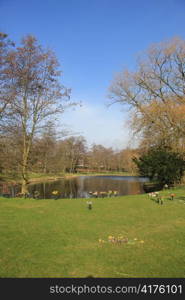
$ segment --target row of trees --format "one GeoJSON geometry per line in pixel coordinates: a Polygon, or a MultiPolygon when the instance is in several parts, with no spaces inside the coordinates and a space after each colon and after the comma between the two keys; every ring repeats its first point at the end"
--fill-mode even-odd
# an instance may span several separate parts
{"type": "MultiPolygon", "coordinates": [[[[73,136],[59,139],[52,128],[48,127],[43,133],[41,137],[34,138],[28,161],[27,171],[31,172],[33,171],[39,173],[52,174],[83,172],[103,172],[114,171],[119,172],[126,171],[134,174],[137,168],[132,160],[133,156],[138,156],[138,150],[129,149],[129,148],[119,151],[115,151],[111,148],[107,148],[101,145],[94,145],[88,149],[86,141],[82,136],[73,136]]],[[[17,136],[8,136],[1,138],[0,165],[0,172],[3,174],[14,174],[16,178],[21,172],[22,168],[21,164],[22,160],[21,151],[22,147],[17,136]]]]}

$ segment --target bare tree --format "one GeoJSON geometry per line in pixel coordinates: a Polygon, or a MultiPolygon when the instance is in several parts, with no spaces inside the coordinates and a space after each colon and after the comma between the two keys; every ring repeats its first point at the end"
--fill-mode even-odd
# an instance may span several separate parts
{"type": "Polygon", "coordinates": [[[58,70],[59,65],[54,53],[50,50],[45,50],[37,41],[35,37],[31,36],[27,36],[22,41],[21,46],[14,49],[8,52],[6,58],[6,71],[10,84],[11,91],[14,95],[13,101],[11,101],[8,113],[3,124],[5,130],[9,130],[9,128],[20,127],[21,131],[22,145],[22,159],[21,163],[22,167],[22,176],[23,180],[22,185],[22,192],[24,195],[27,191],[28,177],[27,173],[28,165],[28,161],[34,137],[50,118],[56,118],[58,114],[63,113],[67,107],[74,104],[70,102],[69,94],[71,90],[67,90],[59,81],[60,75],[61,74],[58,70]]]}
{"type": "Polygon", "coordinates": [[[55,126],[52,122],[48,122],[45,127],[40,137],[35,138],[33,143],[32,148],[30,155],[30,167],[35,170],[46,174],[52,172],[57,169],[56,168],[56,164],[54,162],[54,158],[56,157],[57,145],[56,135],[55,126]]]}
{"type": "Polygon", "coordinates": [[[77,167],[81,164],[83,164],[84,157],[86,152],[86,142],[85,138],[81,136],[77,136],[77,137],[72,136],[72,137],[66,139],[60,143],[60,149],[58,153],[58,155],[63,163],[65,170],[71,173],[77,172],[76,171],[77,167]]]}
{"type": "Polygon", "coordinates": [[[139,120],[137,129],[140,133],[144,128],[146,133],[147,127],[154,130],[160,130],[162,139],[166,135],[174,134],[180,139],[185,133],[185,115],[181,113],[185,107],[185,41],[179,38],[173,38],[172,40],[153,45],[145,52],[143,56],[138,59],[137,70],[134,72],[130,72],[126,70],[117,75],[110,88],[110,95],[111,103],[118,102],[122,104],[126,104],[134,110],[135,114],[135,126],[139,120]]]}
{"type": "Polygon", "coordinates": [[[0,118],[2,118],[8,105],[9,105],[12,100],[14,96],[14,94],[11,89],[10,83],[10,79],[7,73],[7,62],[6,60],[8,51],[10,51],[12,47],[13,49],[14,44],[13,42],[9,40],[7,34],[3,33],[0,32],[0,118]]]}
{"type": "Polygon", "coordinates": [[[180,105],[174,101],[166,100],[166,103],[158,103],[154,101],[147,105],[145,105],[145,111],[148,114],[141,114],[135,113],[131,121],[131,125],[135,133],[139,132],[142,142],[142,147],[147,149],[151,146],[170,146],[173,150],[177,151],[184,152],[185,148],[185,105],[181,104],[180,105]],[[146,116],[150,114],[150,119],[146,116]]]}

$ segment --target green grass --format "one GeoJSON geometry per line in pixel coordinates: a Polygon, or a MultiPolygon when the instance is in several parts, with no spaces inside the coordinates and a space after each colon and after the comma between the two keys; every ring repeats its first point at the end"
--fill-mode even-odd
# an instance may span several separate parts
{"type": "MultiPolygon", "coordinates": [[[[175,201],[165,200],[164,205],[160,205],[149,199],[147,195],[135,195],[110,198],[92,199],[93,208],[90,212],[87,208],[86,199],[37,200],[31,199],[12,199],[0,198],[0,277],[86,277],[90,276],[97,277],[181,277],[185,278],[185,187],[171,190],[176,194],[175,201]],[[128,244],[113,244],[107,241],[109,235],[115,236],[122,235],[130,240],[128,244]],[[99,243],[98,239],[104,239],[105,243],[99,243]]],[[[166,200],[171,191],[163,192],[166,200]]]]}

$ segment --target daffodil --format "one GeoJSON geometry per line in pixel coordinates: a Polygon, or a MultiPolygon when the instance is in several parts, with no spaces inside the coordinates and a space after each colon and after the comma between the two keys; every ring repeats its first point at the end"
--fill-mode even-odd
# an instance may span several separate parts
{"type": "Polygon", "coordinates": [[[53,196],[54,195],[56,195],[60,192],[56,190],[54,191],[52,191],[53,196]]]}

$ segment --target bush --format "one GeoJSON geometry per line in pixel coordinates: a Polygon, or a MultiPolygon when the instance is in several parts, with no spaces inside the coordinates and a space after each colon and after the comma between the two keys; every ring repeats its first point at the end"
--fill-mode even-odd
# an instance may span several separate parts
{"type": "Polygon", "coordinates": [[[163,185],[166,184],[171,184],[175,183],[180,182],[185,170],[185,161],[182,156],[178,153],[174,152],[169,149],[165,148],[153,148],[148,151],[148,152],[144,154],[139,158],[134,158],[133,160],[136,164],[138,168],[140,175],[143,176],[149,177],[149,179],[157,182],[163,185]]]}

